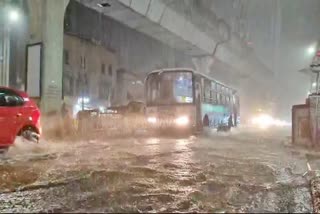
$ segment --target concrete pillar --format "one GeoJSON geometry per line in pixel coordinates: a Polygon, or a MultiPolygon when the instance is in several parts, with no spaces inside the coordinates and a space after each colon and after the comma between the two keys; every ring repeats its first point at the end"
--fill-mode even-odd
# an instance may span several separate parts
{"type": "Polygon", "coordinates": [[[9,75],[10,45],[10,21],[7,16],[8,16],[9,5],[7,1],[3,1],[1,2],[0,3],[0,86],[9,86],[9,75]]]}
{"type": "Polygon", "coordinates": [[[43,67],[42,90],[41,107],[43,111],[48,112],[58,110],[60,109],[62,94],[63,60],[63,44],[64,22],[64,17],[65,9],[68,3],[68,0],[57,0],[59,1],[46,0],[44,3],[45,16],[43,22],[43,39],[44,47],[43,58],[44,62],[43,67]]]}
{"type": "Polygon", "coordinates": [[[9,86],[9,77],[10,51],[10,44],[9,29],[5,27],[1,30],[3,30],[0,36],[0,43],[1,41],[0,50],[0,86],[9,86]]]}
{"type": "Polygon", "coordinates": [[[29,0],[29,6],[31,10],[30,17],[30,38],[29,43],[42,42],[43,46],[42,78],[41,81],[42,85],[41,106],[41,110],[46,113],[60,110],[62,95],[63,59],[63,45],[64,23],[64,15],[66,7],[70,0],[45,0],[41,1],[37,0],[29,0]]]}

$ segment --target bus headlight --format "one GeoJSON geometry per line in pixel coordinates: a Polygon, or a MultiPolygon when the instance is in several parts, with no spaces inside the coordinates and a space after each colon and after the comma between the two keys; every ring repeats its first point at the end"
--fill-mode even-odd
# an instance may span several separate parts
{"type": "Polygon", "coordinates": [[[179,118],[175,119],[175,123],[180,126],[184,126],[189,124],[189,118],[187,116],[183,116],[181,117],[177,117],[179,118]]]}
{"type": "Polygon", "coordinates": [[[155,117],[148,117],[147,120],[149,123],[153,123],[153,124],[157,122],[157,118],[155,117]]]}

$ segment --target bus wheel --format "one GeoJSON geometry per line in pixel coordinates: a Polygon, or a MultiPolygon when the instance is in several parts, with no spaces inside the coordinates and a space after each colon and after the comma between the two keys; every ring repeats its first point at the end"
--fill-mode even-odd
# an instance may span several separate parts
{"type": "Polygon", "coordinates": [[[205,115],[203,119],[203,127],[209,127],[209,120],[208,115],[205,115]]]}

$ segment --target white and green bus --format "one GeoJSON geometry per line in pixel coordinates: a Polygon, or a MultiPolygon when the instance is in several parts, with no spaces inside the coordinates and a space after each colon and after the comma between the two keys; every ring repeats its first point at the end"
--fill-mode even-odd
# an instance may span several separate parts
{"type": "Polygon", "coordinates": [[[201,131],[203,127],[209,127],[218,129],[229,130],[232,126],[236,126],[239,122],[239,99],[237,91],[205,75],[198,73],[191,69],[181,68],[174,68],[172,69],[163,69],[154,71],[148,74],[145,81],[146,114],[148,123],[154,127],[159,129],[166,128],[171,128],[188,129],[194,131],[201,131]]]}

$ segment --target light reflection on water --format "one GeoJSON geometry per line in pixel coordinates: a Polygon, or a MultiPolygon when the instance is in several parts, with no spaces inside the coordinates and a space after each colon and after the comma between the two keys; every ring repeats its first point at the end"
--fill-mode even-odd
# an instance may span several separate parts
{"type": "Polygon", "coordinates": [[[146,144],[152,145],[159,144],[160,141],[159,138],[149,138],[151,139],[147,139],[146,144]]]}
{"type": "Polygon", "coordinates": [[[189,144],[192,142],[187,139],[179,139],[175,141],[174,146],[176,151],[180,151],[174,157],[173,161],[172,162],[182,167],[177,168],[176,173],[176,175],[180,176],[182,178],[187,177],[191,177],[189,176],[193,174],[191,173],[192,167],[192,165],[194,161],[193,159],[193,155],[194,151],[189,148],[189,144]]]}

